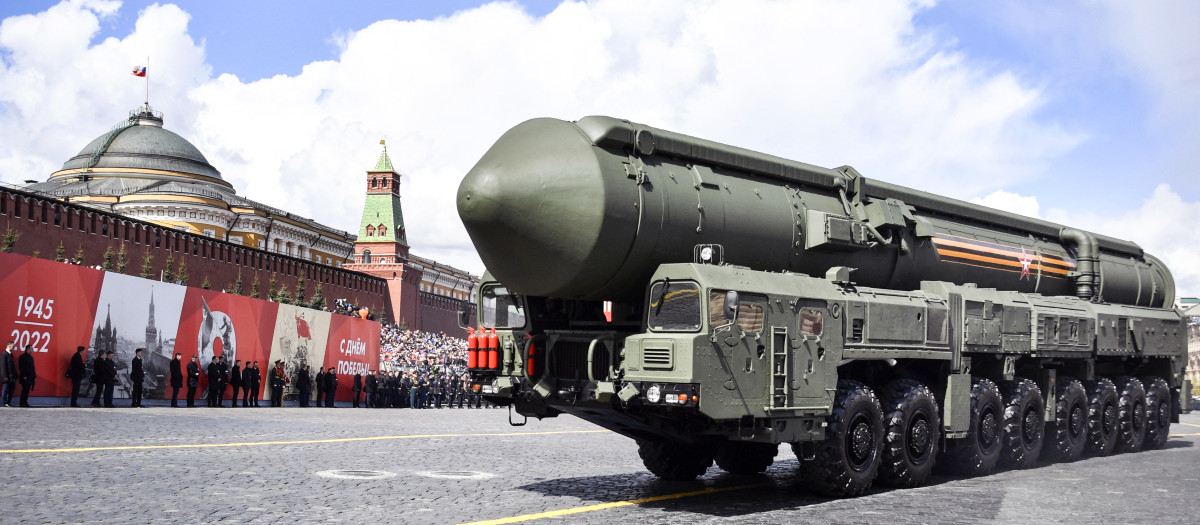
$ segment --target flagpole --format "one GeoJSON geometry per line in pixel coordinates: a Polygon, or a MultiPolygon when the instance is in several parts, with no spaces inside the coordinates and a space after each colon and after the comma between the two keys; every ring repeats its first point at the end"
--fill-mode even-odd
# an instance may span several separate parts
{"type": "Polygon", "coordinates": [[[150,60],[148,55],[147,57],[146,74],[144,75],[146,80],[145,93],[145,105],[148,111],[149,110],[148,97],[148,84],[149,75],[148,77],[149,65],[150,60]]]}

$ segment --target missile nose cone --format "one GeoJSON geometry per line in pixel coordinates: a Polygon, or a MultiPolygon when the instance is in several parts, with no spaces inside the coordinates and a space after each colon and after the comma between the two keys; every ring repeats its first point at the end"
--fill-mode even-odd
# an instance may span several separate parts
{"type": "Polygon", "coordinates": [[[457,204],[460,217],[484,263],[493,276],[516,292],[531,295],[579,298],[595,288],[596,281],[605,282],[619,266],[636,232],[636,216],[630,227],[623,223],[622,214],[607,210],[609,189],[603,177],[595,146],[571,123],[553,119],[535,119],[519,125],[503,135],[462,180],[458,191],[457,204]]]}

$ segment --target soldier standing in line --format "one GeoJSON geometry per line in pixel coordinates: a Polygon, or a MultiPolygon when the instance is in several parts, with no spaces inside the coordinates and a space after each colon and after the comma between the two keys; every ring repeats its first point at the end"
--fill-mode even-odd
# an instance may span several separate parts
{"type": "Polygon", "coordinates": [[[255,360],[250,367],[243,373],[243,378],[246,382],[246,391],[243,400],[243,406],[255,407],[259,407],[260,390],[261,380],[261,372],[255,360]]]}
{"type": "Polygon", "coordinates": [[[243,373],[241,370],[241,360],[235,360],[234,364],[230,372],[229,383],[232,386],[231,407],[238,407],[239,391],[243,384],[243,373]]]}
{"type": "Polygon", "coordinates": [[[103,389],[104,408],[114,408],[113,397],[117,375],[117,367],[114,359],[115,355],[114,351],[110,350],[106,352],[105,357],[101,364],[101,370],[96,372],[103,389]]]}
{"type": "Polygon", "coordinates": [[[178,407],[178,395],[181,387],[182,389],[184,377],[182,363],[182,353],[176,353],[170,364],[170,371],[169,379],[172,390],[171,407],[178,407]]]}
{"type": "Polygon", "coordinates": [[[219,356],[214,356],[207,367],[205,373],[208,379],[207,392],[207,407],[216,407],[216,389],[219,382],[219,356]]]}
{"type": "Polygon", "coordinates": [[[363,389],[362,376],[361,372],[356,372],[353,377],[352,386],[353,399],[352,406],[354,408],[359,408],[361,395],[363,389]]]}
{"type": "Polygon", "coordinates": [[[8,340],[4,351],[0,355],[0,396],[5,407],[10,406],[17,379],[17,372],[12,352],[16,346],[14,342],[8,340]]]}
{"type": "Polygon", "coordinates": [[[144,349],[138,347],[135,351],[135,356],[131,361],[131,367],[129,376],[132,384],[131,399],[131,407],[142,407],[143,385],[145,375],[144,372],[142,354],[144,349]]]}
{"type": "Polygon", "coordinates": [[[103,387],[101,371],[105,366],[105,353],[99,350],[93,362],[92,373],[89,379],[92,385],[95,390],[91,406],[96,407],[101,407],[101,399],[103,395],[103,387]]]}
{"type": "Polygon", "coordinates": [[[306,364],[297,373],[296,381],[299,394],[299,401],[300,407],[309,407],[309,403],[312,387],[312,379],[310,375],[310,366],[306,364]]]}
{"type": "Polygon", "coordinates": [[[325,374],[326,402],[326,407],[331,408],[335,408],[335,401],[338,379],[334,366],[329,366],[325,374]]]}
{"type": "Polygon", "coordinates": [[[18,359],[18,366],[19,378],[22,389],[20,396],[20,407],[30,407],[28,401],[29,395],[35,384],[36,378],[36,374],[35,361],[31,352],[33,346],[28,344],[24,346],[24,351],[18,359]]]}
{"type": "Polygon", "coordinates": [[[218,364],[218,380],[216,406],[219,407],[223,407],[223,403],[224,393],[230,377],[230,371],[229,364],[225,356],[221,354],[218,364]]]}
{"type": "Polygon", "coordinates": [[[67,377],[72,380],[71,407],[79,407],[78,398],[83,377],[86,372],[86,365],[84,360],[86,353],[86,347],[79,345],[75,354],[73,354],[68,368],[67,377]]]}
{"type": "Polygon", "coordinates": [[[376,394],[378,386],[377,374],[369,369],[364,378],[364,385],[366,404],[366,408],[373,408],[377,406],[376,394]]]}
{"type": "Polygon", "coordinates": [[[444,396],[446,395],[446,383],[443,376],[437,376],[432,388],[434,400],[433,403],[435,409],[441,409],[444,396]]]}
{"type": "Polygon", "coordinates": [[[196,392],[199,386],[199,380],[201,373],[198,356],[194,355],[187,367],[187,385],[188,389],[186,403],[186,407],[195,407],[195,398],[196,392]]]}
{"type": "Polygon", "coordinates": [[[282,360],[276,360],[275,367],[271,372],[271,394],[272,398],[271,403],[273,407],[282,407],[284,389],[289,381],[286,374],[282,360]]]}
{"type": "Polygon", "coordinates": [[[320,407],[324,406],[325,398],[325,375],[324,368],[319,367],[315,377],[316,395],[316,406],[320,407]]]}

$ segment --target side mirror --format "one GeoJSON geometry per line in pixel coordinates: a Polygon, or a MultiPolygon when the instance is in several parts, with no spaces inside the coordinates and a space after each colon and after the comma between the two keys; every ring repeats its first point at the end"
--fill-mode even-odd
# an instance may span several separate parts
{"type": "Polygon", "coordinates": [[[739,295],[737,291],[728,291],[725,296],[723,308],[723,313],[725,320],[731,322],[736,319],[739,307],[739,295]]]}
{"type": "Polygon", "coordinates": [[[473,323],[470,322],[472,321],[469,310],[458,310],[458,327],[464,330],[473,323]]]}

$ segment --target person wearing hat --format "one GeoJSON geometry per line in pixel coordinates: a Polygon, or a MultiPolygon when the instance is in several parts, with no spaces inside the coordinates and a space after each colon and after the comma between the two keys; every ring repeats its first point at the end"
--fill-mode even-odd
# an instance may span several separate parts
{"type": "Polygon", "coordinates": [[[273,407],[282,407],[284,387],[289,383],[282,360],[277,360],[274,368],[271,373],[271,402],[273,407]]]}

